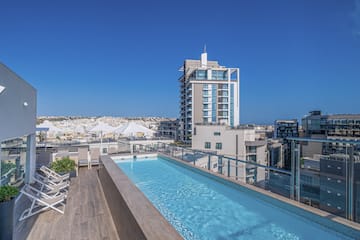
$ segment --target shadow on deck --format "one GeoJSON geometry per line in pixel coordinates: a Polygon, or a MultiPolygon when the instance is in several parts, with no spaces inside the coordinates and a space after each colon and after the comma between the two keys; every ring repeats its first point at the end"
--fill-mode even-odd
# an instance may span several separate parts
{"type": "Polygon", "coordinates": [[[79,177],[72,179],[66,204],[65,214],[63,215],[51,210],[41,213],[21,222],[17,220],[22,211],[21,206],[30,204],[24,195],[18,200],[15,212],[16,220],[14,235],[14,239],[18,240],[27,239],[48,239],[46,240],[58,239],[119,239],[117,232],[108,207],[106,201],[101,185],[98,179],[96,168],[90,169],[81,168],[79,172],[79,177]]]}

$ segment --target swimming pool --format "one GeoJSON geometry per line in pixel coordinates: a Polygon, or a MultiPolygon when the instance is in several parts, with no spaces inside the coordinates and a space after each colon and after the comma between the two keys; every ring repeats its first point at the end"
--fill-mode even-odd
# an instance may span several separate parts
{"type": "Polygon", "coordinates": [[[115,161],[116,163],[162,214],[185,239],[302,239],[351,239],[337,232],[285,210],[237,189],[173,163],[160,157],[153,158],[115,161]]]}

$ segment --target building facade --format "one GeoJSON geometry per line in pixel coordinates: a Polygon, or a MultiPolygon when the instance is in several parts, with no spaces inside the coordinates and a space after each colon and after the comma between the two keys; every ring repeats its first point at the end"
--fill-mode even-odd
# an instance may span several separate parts
{"type": "Polygon", "coordinates": [[[298,121],[295,119],[291,119],[293,120],[276,120],[274,126],[274,138],[276,139],[280,138],[295,137],[299,137],[299,130],[298,121]]]}
{"type": "Polygon", "coordinates": [[[0,136],[0,185],[11,185],[20,186],[25,182],[30,182],[35,171],[36,155],[35,130],[36,122],[36,90],[4,65],[0,63],[0,129],[1,127],[0,136]]]}
{"type": "Polygon", "coordinates": [[[317,136],[320,138],[337,139],[342,139],[353,140],[360,139],[360,114],[342,114],[326,115],[322,115],[321,111],[318,110],[309,112],[309,115],[305,116],[302,120],[303,135],[306,137],[310,137],[317,136]]]}
{"type": "MultiPolygon", "coordinates": [[[[299,137],[299,127],[298,122],[295,118],[291,120],[276,120],[274,126],[274,139],[280,140],[283,145],[282,147],[283,157],[282,156],[283,162],[282,167],[288,170],[291,168],[291,148],[290,141],[287,140],[287,138],[292,137],[299,137]]],[[[272,160],[271,160],[270,162],[276,162],[272,160]]]]}
{"type": "Polygon", "coordinates": [[[183,75],[179,78],[180,86],[180,105],[179,134],[180,140],[185,143],[190,144],[195,124],[200,123],[219,123],[231,126],[235,126],[239,125],[240,101],[239,91],[240,83],[240,73],[239,68],[228,68],[219,65],[218,61],[207,61],[207,52],[201,53],[201,60],[185,60],[181,70],[183,75]]]}
{"type": "Polygon", "coordinates": [[[179,129],[179,120],[177,119],[175,120],[161,121],[159,125],[157,133],[158,137],[162,137],[172,139],[176,141],[179,139],[179,133],[178,135],[179,129]]]}
{"type": "MultiPolygon", "coordinates": [[[[304,137],[325,139],[332,140],[360,140],[360,114],[345,114],[323,115],[322,116],[321,111],[311,111],[308,116],[306,116],[302,119],[303,133],[304,137]]],[[[320,146],[316,146],[311,143],[309,147],[316,148],[317,151],[322,151],[323,154],[334,154],[345,153],[346,145],[338,142],[334,144],[330,142],[320,146]]],[[[356,148],[355,151],[360,152],[360,148],[356,148]]]]}
{"type": "MultiPolygon", "coordinates": [[[[247,163],[238,163],[238,180],[249,183],[258,183],[265,180],[265,169],[257,167],[250,163],[256,163],[265,166],[267,165],[267,157],[266,146],[267,144],[265,140],[259,140],[254,127],[246,126],[231,127],[224,125],[196,124],[194,130],[192,141],[192,148],[196,150],[207,151],[228,157],[245,161],[247,163]]],[[[231,169],[236,169],[236,166],[231,166],[231,169]]]]}

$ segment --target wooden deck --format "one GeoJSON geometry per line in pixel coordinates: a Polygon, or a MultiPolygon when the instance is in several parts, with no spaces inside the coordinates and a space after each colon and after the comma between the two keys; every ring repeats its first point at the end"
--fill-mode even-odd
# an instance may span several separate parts
{"type": "MultiPolygon", "coordinates": [[[[39,214],[24,221],[16,223],[16,229],[14,235],[14,239],[35,239],[33,240],[44,239],[50,240],[61,239],[119,239],[99,181],[97,175],[95,168],[89,170],[84,168],[80,169],[79,176],[73,179],[71,183],[66,205],[65,214],[63,215],[51,210],[39,214]]],[[[20,199],[18,204],[24,201],[20,199]]]]}

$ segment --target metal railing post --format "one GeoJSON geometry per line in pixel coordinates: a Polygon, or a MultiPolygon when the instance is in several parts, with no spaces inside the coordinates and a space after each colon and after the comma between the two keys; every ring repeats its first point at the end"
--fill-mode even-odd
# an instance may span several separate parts
{"type": "Polygon", "coordinates": [[[300,170],[300,144],[296,144],[296,160],[295,158],[296,164],[296,195],[296,199],[299,203],[300,201],[300,170]]]}
{"type": "Polygon", "coordinates": [[[208,158],[208,170],[210,170],[211,160],[211,156],[209,153],[208,158]]]}
{"type": "Polygon", "coordinates": [[[353,207],[354,201],[353,195],[354,187],[354,146],[352,145],[351,144],[349,148],[348,146],[348,151],[347,156],[348,154],[349,158],[347,165],[347,174],[346,178],[347,184],[346,182],[347,187],[346,191],[347,197],[346,196],[347,202],[347,215],[347,219],[348,219],[352,221],[354,220],[354,209],[353,211],[354,205],[353,207]]]}
{"type": "Polygon", "coordinates": [[[229,158],[227,164],[228,162],[228,174],[227,174],[229,178],[230,176],[230,160],[229,158]]]}
{"type": "Polygon", "coordinates": [[[222,156],[218,156],[218,173],[223,174],[222,171],[223,173],[222,168],[222,156]]]}
{"type": "Polygon", "coordinates": [[[290,187],[290,198],[293,199],[294,199],[295,191],[295,184],[294,180],[295,176],[295,142],[293,139],[291,142],[291,170],[290,187]]]}
{"type": "Polygon", "coordinates": [[[236,135],[236,142],[235,140],[236,144],[236,171],[235,169],[236,180],[238,180],[238,135],[236,135]]]}
{"type": "Polygon", "coordinates": [[[236,156],[236,169],[235,170],[236,180],[238,180],[238,160],[236,156]]]}

